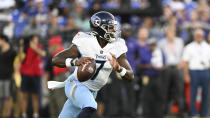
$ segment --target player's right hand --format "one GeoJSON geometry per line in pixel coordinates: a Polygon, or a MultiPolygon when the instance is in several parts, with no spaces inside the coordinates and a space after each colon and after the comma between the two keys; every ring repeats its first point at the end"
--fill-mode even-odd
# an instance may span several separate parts
{"type": "Polygon", "coordinates": [[[91,61],[94,59],[90,57],[83,57],[81,58],[77,60],[76,59],[75,66],[78,66],[86,64],[91,63],[91,61]]]}

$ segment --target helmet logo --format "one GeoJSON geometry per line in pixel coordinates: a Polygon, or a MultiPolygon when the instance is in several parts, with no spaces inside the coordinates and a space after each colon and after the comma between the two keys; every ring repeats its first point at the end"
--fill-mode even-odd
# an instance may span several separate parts
{"type": "Polygon", "coordinates": [[[91,18],[92,24],[96,27],[100,26],[101,22],[101,19],[97,16],[92,16],[91,18]]]}
{"type": "Polygon", "coordinates": [[[99,19],[95,19],[94,24],[98,26],[100,25],[100,23],[99,19]]]}

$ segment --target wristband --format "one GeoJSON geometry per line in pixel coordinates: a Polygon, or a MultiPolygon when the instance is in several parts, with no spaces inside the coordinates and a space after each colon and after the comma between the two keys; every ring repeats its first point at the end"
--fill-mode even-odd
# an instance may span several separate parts
{"type": "Polygon", "coordinates": [[[65,61],[66,67],[69,67],[67,68],[71,67],[71,61],[74,59],[70,58],[67,58],[65,61]]]}
{"type": "Polygon", "coordinates": [[[126,69],[123,67],[121,67],[122,69],[121,73],[120,71],[119,74],[121,77],[125,76],[126,72],[126,69]]]}

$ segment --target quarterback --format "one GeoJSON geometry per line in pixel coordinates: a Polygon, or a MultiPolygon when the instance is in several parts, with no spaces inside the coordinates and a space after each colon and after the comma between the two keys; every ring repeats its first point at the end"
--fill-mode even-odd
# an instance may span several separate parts
{"type": "Polygon", "coordinates": [[[97,102],[96,104],[95,98],[97,94],[97,91],[101,89],[106,83],[111,72],[115,71],[124,79],[129,80],[133,80],[134,76],[133,72],[127,60],[126,56],[127,48],[124,40],[116,35],[120,32],[116,29],[118,24],[114,16],[110,13],[105,11],[101,11],[96,13],[90,18],[90,22],[91,32],[85,33],[87,32],[78,32],[73,39],[72,44],[70,47],[57,54],[52,60],[53,65],[61,68],[66,67],[70,67],[75,66],[76,68],[73,74],[68,77],[66,81],[56,87],[65,86],[65,93],[68,99],[64,105],[62,110],[58,118],[91,118],[92,114],[96,111],[97,107],[97,102]],[[93,77],[86,81],[82,82],[78,81],[77,74],[78,66],[89,63],[93,58],[96,63],[96,70],[93,77]]]}

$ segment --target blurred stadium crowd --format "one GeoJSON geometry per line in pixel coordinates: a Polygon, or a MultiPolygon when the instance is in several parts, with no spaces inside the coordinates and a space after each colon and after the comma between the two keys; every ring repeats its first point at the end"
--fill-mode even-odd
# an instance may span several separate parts
{"type": "MultiPolygon", "coordinates": [[[[136,118],[143,115],[146,118],[163,118],[166,116],[175,116],[181,118],[191,116],[197,118],[197,113],[192,104],[196,106],[202,118],[207,118],[210,113],[210,87],[208,88],[210,81],[210,75],[201,78],[207,78],[206,80],[198,81],[192,81],[194,77],[200,75],[190,71],[191,82],[185,74],[186,69],[184,61],[191,61],[188,52],[183,53],[187,45],[191,43],[194,39],[204,39],[210,47],[210,0],[157,0],[161,4],[160,9],[156,9],[161,14],[147,15],[143,16],[138,14],[138,10],[142,12],[153,7],[152,4],[155,0],[59,0],[0,0],[0,62],[0,118],[18,118],[21,116],[23,118],[31,117],[36,118],[56,118],[58,115],[66,99],[63,89],[52,91],[48,90],[46,84],[48,80],[64,81],[73,71],[73,69],[61,69],[51,66],[51,59],[60,51],[70,46],[73,36],[79,31],[90,31],[89,18],[95,11],[103,10],[107,10],[114,14],[121,25],[121,35],[126,41],[128,48],[127,57],[135,73],[135,81],[130,83],[117,79],[119,76],[114,73],[111,74],[108,84],[98,92],[98,111],[95,117],[99,118],[123,117],[136,118]],[[202,86],[195,90],[192,90],[192,83],[202,86]],[[4,53],[5,49],[9,53],[4,53]],[[156,54],[157,58],[153,58],[156,54]],[[191,93],[195,93],[193,97],[191,93]],[[133,15],[132,10],[135,12],[133,15]]],[[[210,57],[207,53],[203,56],[198,52],[196,56],[200,59],[207,57],[206,60],[210,57]]],[[[203,70],[210,74],[209,67],[209,62],[203,70]]],[[[209,48],[205,48],[205,52],[210,52],[209,48]]]]}

